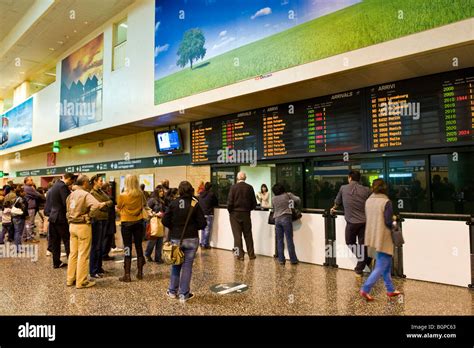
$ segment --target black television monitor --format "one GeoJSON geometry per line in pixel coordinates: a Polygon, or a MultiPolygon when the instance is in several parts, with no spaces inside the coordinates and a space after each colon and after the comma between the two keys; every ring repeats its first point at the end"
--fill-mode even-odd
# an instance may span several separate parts
{"type": "Polygon", "coordinates": [[[164,131],[155,131],[155,140],[157,152],[165,154],[171,154],[181,152],[183,151],[183,145],[181,133],[180,128],[164,131]]]}

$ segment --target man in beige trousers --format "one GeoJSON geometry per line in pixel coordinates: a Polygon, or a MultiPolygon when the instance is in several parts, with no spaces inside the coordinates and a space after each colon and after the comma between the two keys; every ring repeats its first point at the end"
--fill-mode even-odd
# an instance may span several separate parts
{"type": "Polygon", "coordinates": [[[106,203],[101,203],[94,198],[87,190],[89,189],[89,178],[85,175],[81,175],[77,180],[72,192],[67,199],[67,218],[69,223],[70,235],[70,252],[67,271],[67,285],[72,287],[75,283],[77,289],[87,288],[95,285],[95,282],[88,280],[89,268],[89,261],[92,237],[91,220],[90,214],[94,211],[103,207],[106,203]]]}

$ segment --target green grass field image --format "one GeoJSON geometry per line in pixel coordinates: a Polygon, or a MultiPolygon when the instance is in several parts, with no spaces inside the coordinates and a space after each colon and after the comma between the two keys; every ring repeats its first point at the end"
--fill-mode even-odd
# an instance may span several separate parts
{"type": "Polygon", "coordinates": [[[209,59],[200,60],[194,63],[192,69],[188,66],[183,69],[155,81],[155,104],[159,104],[220,87],[228,85],[264,74],[274,72],[368,46],[473,17],[473,0],[364,0],[353,5],[293,27],[284,31],[232,50],[209,59]]]}

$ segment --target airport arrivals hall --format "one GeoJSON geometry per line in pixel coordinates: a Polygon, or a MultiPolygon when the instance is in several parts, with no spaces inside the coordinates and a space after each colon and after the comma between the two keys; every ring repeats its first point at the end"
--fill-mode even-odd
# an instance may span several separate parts
{"type": "Polygon", "coordinates": [[[417,316],[472,316],[474,312],[474,7],[470,0],[259,0],[0,0],[0,316],[54,317],[61,316],[259,316],[402,317],[417,316]]]}

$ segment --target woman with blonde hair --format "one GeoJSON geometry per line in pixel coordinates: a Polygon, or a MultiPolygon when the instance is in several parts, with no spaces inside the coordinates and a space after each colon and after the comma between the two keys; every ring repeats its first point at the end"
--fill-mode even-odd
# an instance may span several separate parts
{"type": "Polygon", "coordinates": [[[143,279],[143,267],[145,263],[143,252],[142,242],[144,237],[144,228],[142,212],[146,203],[144,195],[139,186],[139,182],[136,175],[127,175],[125,179],[125,188],[118,198],[117,204],[117,208],[120,214],[121,230],[123,241],[125,257],[124,262],[124,276],[119,278],[120,281],[127,282],[131,281],[130,275],[132,256],[132,242],[134,240],[137,257],[137,279],[143,279]]]}

